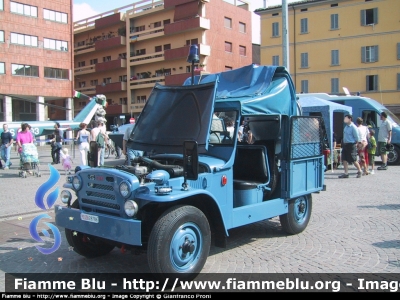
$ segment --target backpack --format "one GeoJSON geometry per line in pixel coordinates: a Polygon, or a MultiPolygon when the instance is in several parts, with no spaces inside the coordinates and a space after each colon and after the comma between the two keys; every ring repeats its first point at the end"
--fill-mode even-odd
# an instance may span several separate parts
{"type": "Polygon", "coordinates": [[[369,150],[373,148],[373,146],[371,140],[372,139],[367,139],[368,142],[367,149],[369,149],[369,150]]]}
{"type": "Polygon", "coordinates": [[[98,148],[104,148],[105,145],[105,141],[104,134],[101,132],[100,131],[96,138],[96,143],[98,148]]]}

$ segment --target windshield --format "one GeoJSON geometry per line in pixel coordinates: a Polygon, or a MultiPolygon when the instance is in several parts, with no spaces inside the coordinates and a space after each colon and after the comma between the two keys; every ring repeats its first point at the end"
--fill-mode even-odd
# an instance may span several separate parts
{"type": "Polygon", "coordinates": [[[387,114],[387,120],[392,123],[392,127],[393,125],[395,126],[399,126],[400,122],[400,121],[397,116],[393,114],[390,110],[384,109],[386,110],[382,110],[387,114]]]}

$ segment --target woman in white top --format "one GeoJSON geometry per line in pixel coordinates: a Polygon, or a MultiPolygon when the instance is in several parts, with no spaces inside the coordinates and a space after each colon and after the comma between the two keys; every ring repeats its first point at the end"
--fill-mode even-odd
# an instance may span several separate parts
{"type": "Polygon", "coordinates": [[[360,166],[364,171],[363,170],[363,175],[369,175],[368,168],[369,163],[368,158],[368,148],[367,150],[368,140],[369,130],[367,126],[363,125],[363,119],[359,117],[358,117],[356,121],[356,123],[358,131],[359,136],[361,140],[361,144],[358,150],[359,160],[360,166]]]}
{"type": "Polygon", "coordinates": [[[85,165],[86,166],[88,165],[87,160],[88,153],[90,150],[89,146],[90,140],[90,133],[87,129],[87,124],[85,123],[81,123],[80,126],[81,130],[79,130],[77,134],[76,139],[81,157],[81,165],[85,165]]]}

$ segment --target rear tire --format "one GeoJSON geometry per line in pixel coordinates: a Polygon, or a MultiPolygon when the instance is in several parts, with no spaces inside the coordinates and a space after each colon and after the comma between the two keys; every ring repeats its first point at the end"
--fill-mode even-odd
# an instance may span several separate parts
{"type": "Polygon", "coordinates": [[[312,206],[312,195],[311,194],[302,196],[289,200],[288,206],[288,213],[279,216],[281,225],[285,232],[292,235],[297,234],[305,230],[309,222],[311,216],[312,206]]]}
{"type": "Polygon", "coordinates": [[[394,147],[393,151],[388,152],[387,155],[387,164],[390,165],[396,165],[400,164],[400,148],[398,146],[394,145],[394,147]]]}

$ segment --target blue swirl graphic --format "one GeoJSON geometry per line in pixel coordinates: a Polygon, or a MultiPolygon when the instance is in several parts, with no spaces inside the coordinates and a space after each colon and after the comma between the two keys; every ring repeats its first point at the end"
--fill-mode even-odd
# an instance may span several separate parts
{"type": "MultiPolygon", "coordinates": [[[[39,246],[35,246],[41,253],[46,254],[50,254],[54,252],[60,247],[61,243],[61,235],[57,227],[50,223],[46,222],[43,222],[52,230],[54,237],[54,245],[50,248],[44,248],[39,246]]],[[[46,218],[51,219],[50,215],[45,214],[41,214],[33,219],[30,224],[29,229],[31,235],[36,241],[40,242],[44,242],[39,235],[36,229],[39,222],[42,218],[46,218]]],[[[42,232],[46,237],[49,237],[50,235],[47,230],[43,229],[42,232]]]]}
{"type": "MultiPolygon", "coordinates": [[[[40,208],[43,210],[47,210],[46,209],[44,202],[44,197],[47,192],[57,183],[60,177],[60,175],[58,171],[50,164],[48,164],[50,171],[50,176],[49,180],[42,184],[38,189],[35,196],[35,204],[40,208]]],[[[49,194],[47,198],[47,202],[48,208],[51,208],[57,199],[57,198],[59,194],[59,188],[57,187],[54,191],[49,194]]]]}

